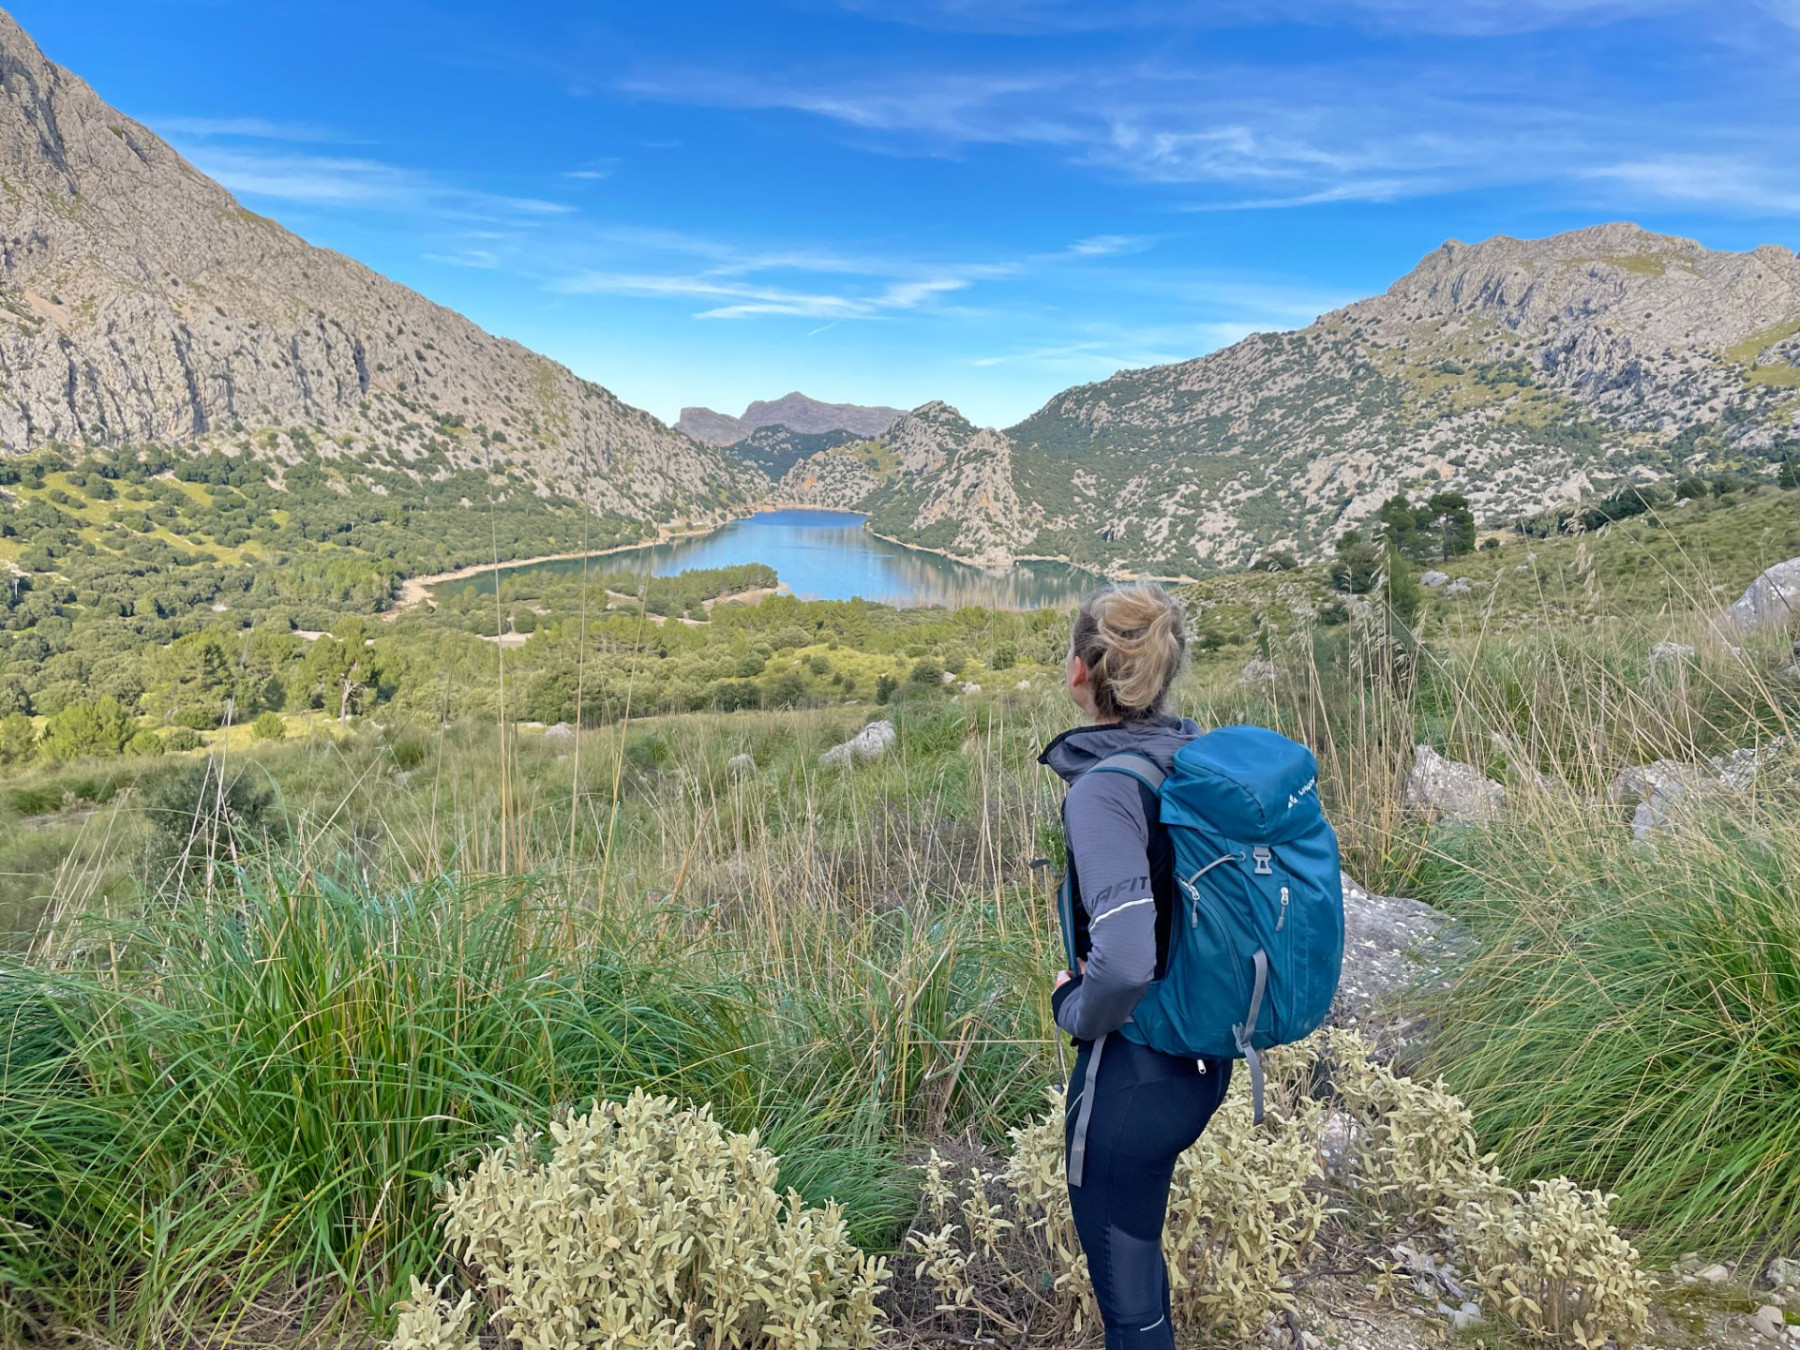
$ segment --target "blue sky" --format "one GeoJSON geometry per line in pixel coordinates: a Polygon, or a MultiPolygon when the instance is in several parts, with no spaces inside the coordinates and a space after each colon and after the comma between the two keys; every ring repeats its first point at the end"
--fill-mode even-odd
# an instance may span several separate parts
{"type": "Polygon", "coordinates": [[[1299,327],[1326,309],[1384,288],[1443,239],[1538,235],[1618,217],[1729,249],[1800,242],[1800,0],[792,0],[788,3],[576,3],[560,0],[11,0],[11,11],[46,50],[265,214],[563,362],[667,420],[689,402],[728,410],[796,388],[828,400],[911,405],[943,397],[987,425],[1016,422],[1060,389],[1131,367],[1193,357],[1259,329],[1299,327]]]}

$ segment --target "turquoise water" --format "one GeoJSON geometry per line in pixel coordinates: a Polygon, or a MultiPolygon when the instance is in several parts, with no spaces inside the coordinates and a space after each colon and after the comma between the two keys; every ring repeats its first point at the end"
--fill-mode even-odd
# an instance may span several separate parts
{"type": "MultiPolygon", "coordinates": [[[[690,570],[760,563],[773,567],[785,589],[802,598],[840,600],[856,597],[898,607],[977,605],[998,610],[1072,606],[1101,580],[1093,574],[1059,564],[1029,562],[1000,569],[981,568],[889,543],[866,531],[861,514],[813,510],[780,510],[760,513],[700,536],[597,556],[588,562],[589,570],[638,571],[662,577],[690,570]]],[[[511,577],[539,570],[580,573],[583,560],[576,558],[498,569],[511,577]]],[[[496,573],[491,570],[449,585],[491,591],[496,573]]]]}

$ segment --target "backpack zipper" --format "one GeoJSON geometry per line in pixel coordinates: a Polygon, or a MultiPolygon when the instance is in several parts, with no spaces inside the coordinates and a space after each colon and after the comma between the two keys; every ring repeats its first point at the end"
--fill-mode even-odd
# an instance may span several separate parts
{"type": "Polygon", "coordinates": [[[1200,896],[1194,883],[1208,872],[1228,862],[1242,862],[1245,856],[1240,853],[1231,853],[1223,856],[1204,866],[1187,878],[1176,878],[1189,898],[1190,928],[1197,928],[1199,923],[1200,896]]]}
{"type": "Polygon", "coordinates": [[[1284,926],[1290,901],[1290,892],[1288,886],[1282,886],[1280,893],[1280,901],[1281,907],[1276,926],[1274,931],[1280,932],[1284,926]]]}

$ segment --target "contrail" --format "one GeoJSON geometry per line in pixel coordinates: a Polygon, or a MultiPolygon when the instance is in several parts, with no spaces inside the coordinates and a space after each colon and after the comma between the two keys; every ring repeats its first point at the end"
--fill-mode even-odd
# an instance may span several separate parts
{"type": "Polygon", "coordinates": [[[809,332],[806,336],[810,338],[837,326],[839,321],[834,321],[809,332]]]}

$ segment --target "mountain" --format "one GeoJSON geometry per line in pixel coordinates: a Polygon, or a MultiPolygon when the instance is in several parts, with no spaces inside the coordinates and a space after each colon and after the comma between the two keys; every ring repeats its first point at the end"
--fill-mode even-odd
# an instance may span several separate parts
{"type": "Polygon", "coordinates": [[[699,441],[724,447],[744,441],[761,428],[783,426],[795,432],[812,434],[843,430],[864,437],[880,436],[904,413],[901,409],[887,407],[821,403],[796,391],[775,401],[752,401],[738,419],[703,407],[684,407],[676,424],[677,429],[699,441]]]}
{"type": "Polygon", "coordinates": [[[889,444],[909,436],[905,460],[863,497],[883,534],[992,560],[1029,553],[1062,557],[1097,568],[1188,575],[1241,565],[1275,545],[1314,557],[1396,491],[1454,490],[1467,495],[1478,517],[1499,522],[1614,485],[1674,476],[1707,464],[1768,463],[1800,448],[1800,257],[1776,244],[1734,254],[1615,222],[1532,242],[1499,236],[1480,244],[1445,243],[1385,293],[1326,315],[1298,333],[1260,334],[1200,359],[1126,373],[1060,394],[1022,423],[977,443],[968,424],[945,409],[922,409],[887,434],[889,444]]]}
{"type": "Polygon", "coordinates": [[[798,462],[864,438],[853,431],[838,429],[815,432],[798,432],[783,423],[759,427],[743,438],[724,447],[732,458],[752,466],[773,480],[778,480],[798,462]]]}
{"type": "Polygon", "coordinates": [[[13,453],[53,442],[91,446],[155,444],[291,462],[315,449],[347,489],[389,490],[394,472],[422,481],[467,471],[497,476],[495,491],[574,498],[604,516],[643,523],[719,517],[758,486],[740,465],[620,401],[605,389],[338,254],[317,248],[242,206],[147,129],[112,109],[84,82],[49,61],[9,15],[0,14],[0,404],[0,446],[13,453]]]}
{"type": "Polygon", "coordinates": [[[0,16],[0,475],[20,476],[5,460],[41,448],[64,463],[36,465],[26,494],[0,489],[0,509],[37,514],[0,533],[0,566],[69,577],[72,558],[106,550],[120,587],[158,546],[162,574],[198,564],[177,545],[166,483],[104,508],[62,510],[55,472],[232,485],[224,504],[188,494],[213,520],[200,537],[208,566],[320,561],[319,594],[340,586],[330,566],[373,564],[372,604],[399,574],[642,538],[671,523],[709,523],[768,500],[864,509],[882,534],[987,562],[1046,555],[1104,570],[1190,575],[1242,565],[1271,547],[1314,558],[1394,492],[1458,491],[1486,522],[1509,520],[1570,498],[1712,466],[1765,467],[1800,448],[1800,257],[1776,244],[1737,254],[1615,222],[1544,239],[1445,243],[1389,289],[1291,333],[1257,335],[1200,359],[1130,372],[1065,392],[1007,431],[977,429],[943,403],[913,410],[825,404],[798,394],[749,405],[741,419],[689,408],[674,430],[566,369],[248,211],[155,136],[46,59],[8,15],[0,16]]]}

